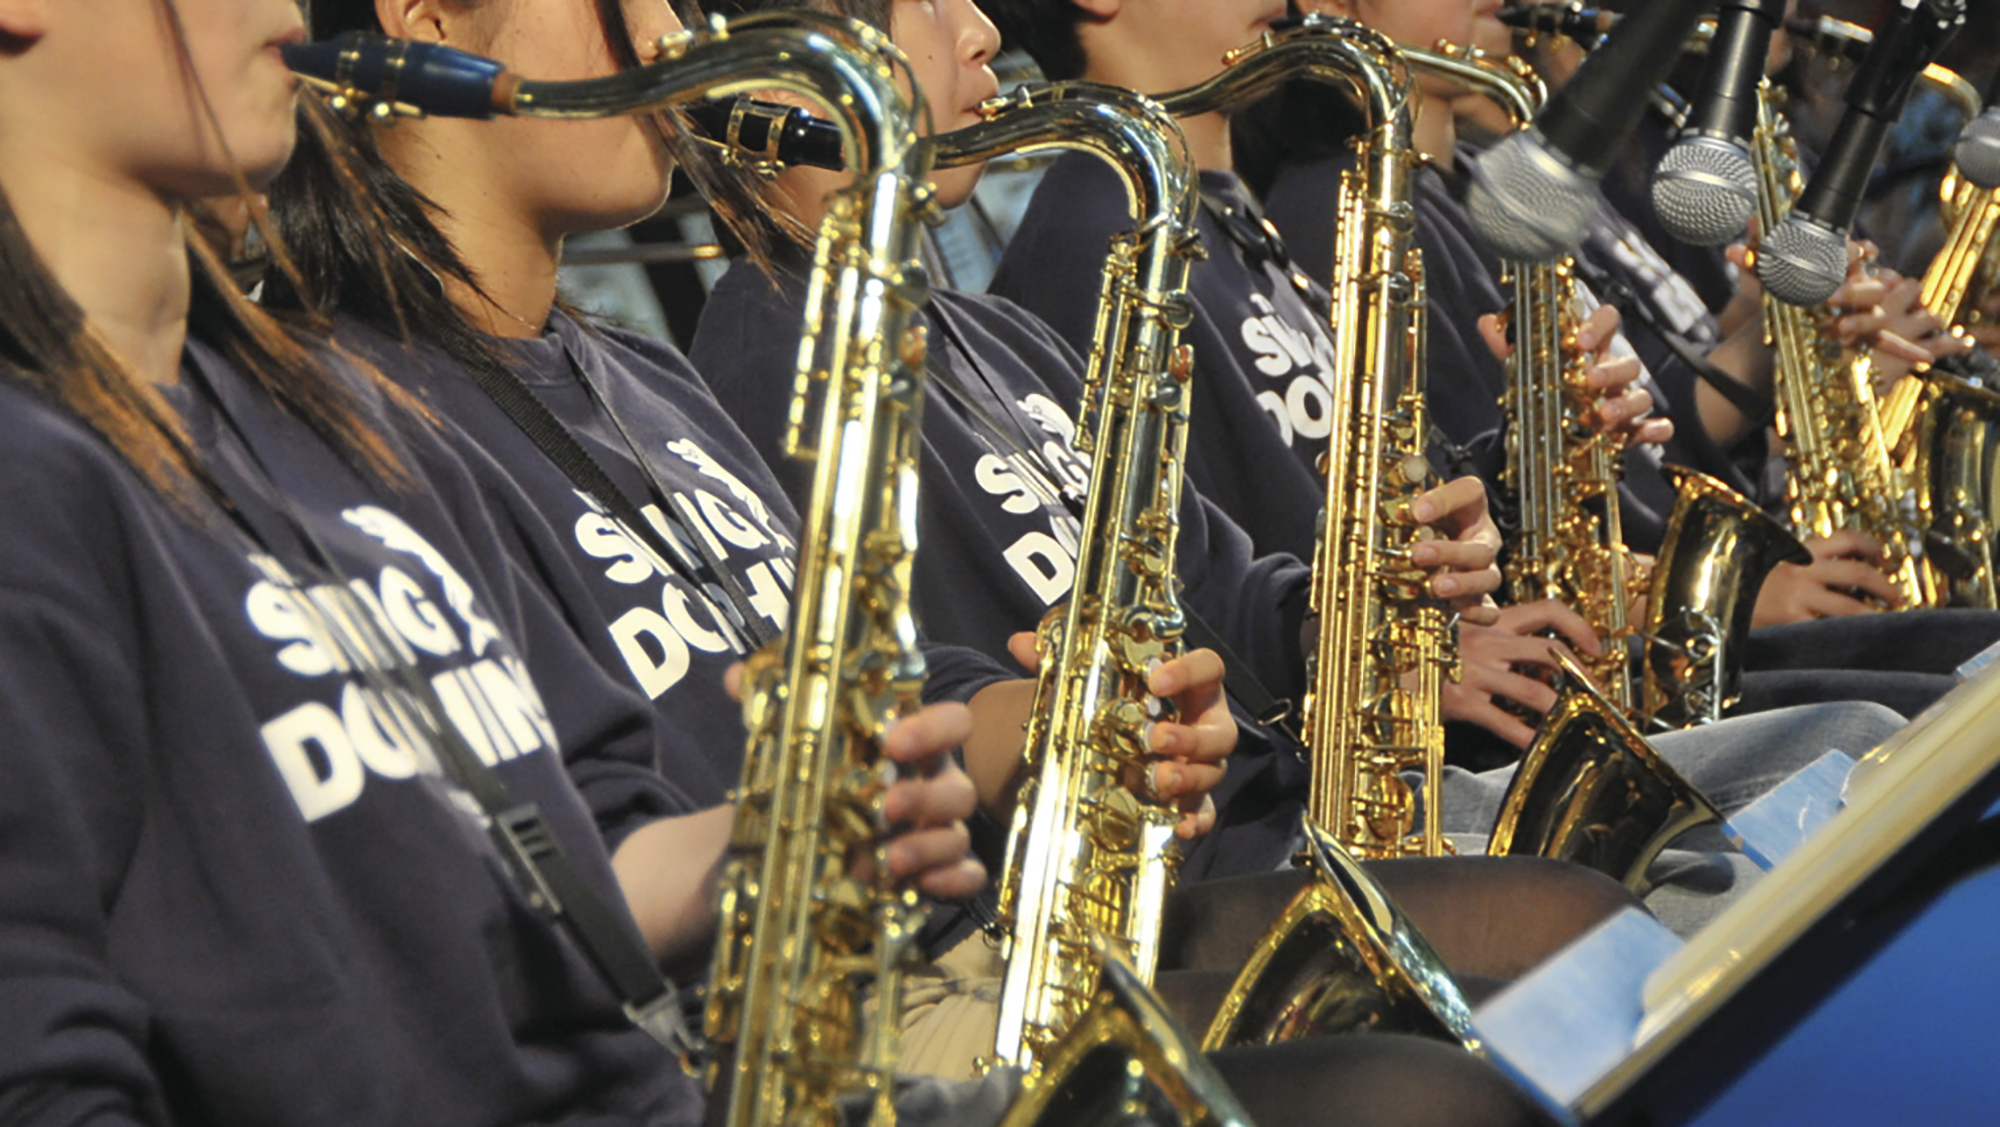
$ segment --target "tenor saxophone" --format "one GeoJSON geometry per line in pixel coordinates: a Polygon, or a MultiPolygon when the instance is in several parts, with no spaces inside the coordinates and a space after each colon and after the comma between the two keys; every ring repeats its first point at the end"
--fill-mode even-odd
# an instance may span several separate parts
{"type": "Polygon", "coordinates": [[[1185,623],[1176,588],[1176,547],[1192,358],[1178,338],[1193,316],[1186,289],[1191,262],[1197,255],[1195,169],[1177,124],[1151,100],[1118,88],[1070,83],[1021,89],[987,105],[988,121],[935,139],[939,165],[975,163],[1002,153],[1067,147],[1088,152],[1114,165],[1127,187],[1138,226],[1113,241],[1105,269],[1076,442],[1091,461],[1075,585],[1066,604],[1051,611],[1039,627],[1040,673],[1027,733],[1024,781],[1016,801],[998,904],[1006,960],[994,1057],[1026,1069],[1032,1091],[1100,996],[1108,957],[1130,968],[1132,981],[1149,983],[1156,963],[1164,898],[1178,865],[1175,810],[1150,794],[1147,734],[1154,704],[1146,685],[1152,663],[1179,654],[1185,623]]]}
{"type": "Polygon", "coordinates": [[[436,114],[586,119],[655,111],[709,97],[780,88],[804,96],[833,116],[857,172],[853,184],[830,197],[817,244],[787,449],[816,459],[788,632],[749,660],[744,712],[749,738],[725,867],[705,1024],[710,1046],[711,1119],[735,1127],[842,1124],[842,1100],[865,1099],[875,1127],[892,1124],[897,1023],[860,1021],[863,991],[872,990],[886,1014],[900,1010],[901,980],[922,915],[914,894],[888,883],[879,806],[895,770],[879,753],[885,726],[917,705],[925,671],[909,606],[924,340],[909,322],[928,294],[916,242],[929,201],[927,149],[917,144],[914,114],[895,77],[907,64],[885,34],[858,22],[796,13],[706,24],[662,39],[662,61],[599,79],[565,82],[524,81],[490,60],[377,37],[348,37],[295,59],[340,109],[382,116],[436,114]],[[818,399],[817,433],[808,437],[806,417],[818,399]]]}

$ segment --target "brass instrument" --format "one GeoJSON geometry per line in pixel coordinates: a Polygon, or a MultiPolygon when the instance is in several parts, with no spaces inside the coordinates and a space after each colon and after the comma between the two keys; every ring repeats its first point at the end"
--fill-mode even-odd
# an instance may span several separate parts
{"type": "MultiPolygon", "coordinates": [[[[1776,352],[1777,430],[1788,443],[1787,505],[1794,531],[1803,536],[1827,536],[1840,529],[1857,529],[1884,543],[1888,572],[1906,607],[1933,605],[1933,593],[1921,566],[1922,541],[1913,524],[1915,498],[1892,454],[1877,403],[1871,359],[1837,344],[1831,333],[1832,311],[1824,307],[1808,310],[1764,296],[1765,335],[1776,352]]],[[[1795,159],[1790,152],[1789,128],[1776,104],[1776,90],[1767,79],[1761,88],[1759,120],[1751,149],[1760,180],[1759,209],[1760,230],[1771,233],[1781,224],[1800,188],[1795,159]]]]}
{"type": "Polygon", "coordinates": [[[590,119],[661,110],[700,99],[775,88],[800,94],[831,113],[858,174],[850,186],[830,196],[817,243],[787,453],[816,459],[787,634],[749,659],[744,714],[749,737],[721,890],[705,1025],[710,1044],[711,1120],[737,1127],[828,1127],[845,1122],[841,1100],[863,1096],[875,1127],[892,1125],[898,1024],[861,1022],[863,991],[871,991],[888,1014],[899,1010],[903,972],[923,916],[914,893],[891,886],[883,847],[881,797],[896,775],[878,749],[885,727],[917,706],[925,671],[909,606],[924,338],[909,322],[929,293],[915,239],[930,202],[928,150],[916,145],[915,114],[896,81],[906,62],[885,34],[859,22],[794,13],[711,23],[662,38],[661,62],[573,83],[522,80],[494,62],[460,53],[446,65],[426,66],[437,46],[353,36],[318,50],[333,73],[306,79],[332,94],[335,109],[383,118],[424,114],[590,119]],[[805,422],[815,398],[821,403],[814,436],[805,422]],[[856,858],[873,859],[864,877],[850,867],[856,858]]]}
{"type": "Polygon", "coordinates": [[[941,163],[968,163],[1006,152],[1057,147],[1084,149],[1110,162],[1122,175],[1139,221],[1136,230],[1114,241],[1105,269],[1076,445],[1092,459],[1075,584],[1068,602],[1045,617],[1038,634],[1042,663],[1027,734],[1026,778],[1016,802],[1000,896],[1000,917],[1009,930],[995,1055],[1029,1071],[1031,1088],[1045,1057],[1093,1004],[1100,986],[1100,944],[1131,965],[1141,983],[1150,981],[1157,958],[1163,901],[1178,864],[1175,809],[1151,797],[1147,735],[1155,703],[1146,686],[1151,663],[1178,654],[1185,623],[1175,586],[1177,533],[1192,356],[1178,337],[1193,315],[1185,290],[1196,243],[1196,172],[1177,124],[1152,101],[1126,91],[1084,83],[1025,89],[989,104],[990,121],[936,139],[941,163]]]}
{"type": "Polygon", "coordinates": [[[1741,647],[1749,631],[1758,594],[1769,571],[1781,562],[1808,563],[1811,555],[1788,529],[1725,485],[1693,470],[1667,467],[1679,492],[1654,569],[1648,600],[1647,646],[1643,664],[1644,714],[1656,729],[1669,730],[1717,721],[1740,694],[1741,647]]]}
{"type": "Polygon", "coordinates": [[[1442,684],[1457,671],[1454,618],[1429,592],[1427,573],[1408,562],[1411,547],[1431,534],[1410,516],[1409,506],[1431,481],[1423,384],[1423,280],[1420,254],[1413,248],[1411,75],[1398,50],[1378,33],[1348,21],[1309,17],[1229,55],[1222,75],[1161,100],[1179,116],[1194,116],[1235,105],[1287,79],[1304,77],[1353,85],[1370,113],[1370,131],[1357,145],[1358,169],[1343,178],[1331,316],[1336,350],[1328,460],[1328,499],[1314,565],[1313,608],[1323,616],[1304,717],[1313,770],[1307,818],[1359,857],[1435,855],[1447,849],[1435,803],[1427,804],[1419,827],[1414,794],[1399,772],[1410,768],[1439,779],[1443,763],[1442,684]]]}
{"type": "Polygon", "coordinates": [[[1412,249],[1410,76],[1397,50],[1379,34],[1347,21],[1308,17],[1228,55],[1221,75],[1160,100],[1183,117],[1214,112],[1250,101],[1292,78],[1347,84],[1360,94],[1372,121],[1371,133],[1357,143],[1360,170],[1343,181],[1335,294],[1336,378],[1328,513],[1315,570],[1315,600],[1323,619],[1314,702],[1309,705],[1313,777],[1305,828],[1314,877],[1263,939],[1225,998],[1203,1042],[1206,1049],[1365,1029],[1416,1033],[1478,1048],[1468,1006],[1434,952],[1349,852],[1349,838],[1386,854],[1442,846],[1436,803],[1427,803],[1426,835],[1413,841],[1412,795],[1395,771],[1407,759],[1424,763],[1433,782],[1440,777],[1439,691],[1455,657],[1450,619],[1424,593],[1425,574],[1406,563],[1412,528],[1404,509],[1429,476],[1423,457],[1420,265],[1412,249]],[[1422,674],[1417,689],[1405,691],[1397,680],[1406,669],[1422,674]]]}
{"type": "Polygon", "coordinates": [[[812,21],[814,36],[789,56],[743,44],[744,89],[792,88],[816,97],[840,121],[857,173],[852,185],[830,195],[815,248],[786,453],[814,461],[788,631],[747,663],[744,717],[749,737],[722,888],[706,1019],[708,1037],[723,1050],[711,1065],[711,1086],[728,1099],[721,1122],[737,1127],[843,1123],[839,1099],[865,1093],[874,1125],[891,1124],[899,1028],[893,1019],[862,1023],[864,989],[889,1016],[900,1011],[902,978],[923,916],[914,892],[891,886],[881,843],[881,797],[896,773],[878,749],[886,725],[917,707],[925,669],[909,604],[925,340],[910,318],[929,296],[916,241],[930,203],[928,150],[916,143],[914,114],[894,81],[895,50],[879,32],[853,24],[842,85],[824,91],[779,80],[802,46],[833,54],[828,25],[812,21]],[[872,877],[854,875],[855,856],[873,856],[872,877]]]}

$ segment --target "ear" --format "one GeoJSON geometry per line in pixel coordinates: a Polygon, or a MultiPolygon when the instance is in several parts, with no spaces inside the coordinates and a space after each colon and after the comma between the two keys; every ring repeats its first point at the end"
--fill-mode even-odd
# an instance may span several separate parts
{"type": "Polygon", "coordinates": [[[1107,21],[1117,16],[1124,6],[1124,0],[1071,0],[1071,5],[1099,22],[1107,21]]]}
{"type": "Polygon", "coordinates": [[[49,19],[48,5],[54,0],[0,0],[0,52],[8,52],[25,46],[41,38],[46,32],[49,19]]]}
{"type": "Polygon", "coordinates": [[[426,42],[444,42],[446,35],[444,15],[437,0],[375,0],[376,14],[384,33],[395,38],[403,38],[426,42]]]}

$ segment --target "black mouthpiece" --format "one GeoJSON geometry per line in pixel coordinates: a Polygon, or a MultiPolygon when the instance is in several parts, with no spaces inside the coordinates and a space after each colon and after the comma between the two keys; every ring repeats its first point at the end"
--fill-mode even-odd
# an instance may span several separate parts
{"type": "Polygon", "coordinates": [[[406,105],[433,116],[486,119],[496,113],[495,88],[507,68],[499,62],[448,47],[350,31],[330,41],[286,45],[280,48],[286,65],[301,76],[331,84],[356,102],[366,105],[406,105]]]}
{"type": "Polygon", "coordinates": [[[686,112],[704,137],[745,157],[785,165],[840,170],[846,167],[842,134],[834,123],[815,117],[801,109],[742,97],[688,106],[686,112]]]}

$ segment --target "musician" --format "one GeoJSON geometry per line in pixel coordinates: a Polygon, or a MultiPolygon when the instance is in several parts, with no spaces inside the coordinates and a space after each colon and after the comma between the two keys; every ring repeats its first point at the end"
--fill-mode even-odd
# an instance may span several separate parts
{"type": "MultiPolygon", "coordinates": [[[[1882,547],[1866,536],[1845,532],[1808,542],[1812,565],[1779,564],[1760,593],[1746,659],[1744,694],[1735,714],[1821,700],[1874,700],[1912,716],[1950,689],[1954,668],[2000,637],[2000,621],[1984,611],[1907,612],[1842,623],[1812,621],[1867,612],[1866,598],[1893,607],[1896,592],[1875,565],[1882,547]]],[[[1464,284],[1432,291],[1432,320],[1483,334],[1493,348],[1464,350],[1462,364],[1433,369],[1429,397],[1441,426],[1457,441],[1497,454],[1504,428],[1497,401],[1506,379],[1492,349],[1505,347],[1492,314],[1507,305],[1498,283],[1498,264],[1473,238],[1463,205],[1464,177],[1448,98],[1463,92],[1425,90],[1426,190],[1419,193],[1418,228],[1432,248],[1425,267],[1448,270],[1464,284]]],[[[1662,297],[1677,292],[1643,235],[1606,208],[1580,255],[1582,279],[1609,279],[1647,305],[1622,328],[1633,335],[1618,347],[1647,360],[1649,385],[1665,400],[1676,425],[1663,457],[1729,481],[1762,498],[1763,427],[1694,370],[1701,360],[1674,352],[1656,326],[1675,324],[1694,311],[1662,297]]],[[[1298,86],[1244,117],[1236,132],[1261,176],[1272,216],[1309,272],[1331,266],[1319,245],[1332,239],[1331,216],[1322,204],[1347,156],[1338,129],[1299,128],[1307,119],[1325,126],[1352,116],[1338,92],[1298,86]]],[[[1853,308],[1841,325],[1851,341],[1872,342],[1886,362],[1919,360],[1959,345],[1938,343],[1929,314],[1907,309],[1907,294],[1894,277],[1868,277],[1858,272],[1835,301],[1853,308]]],[[[1311,9],[1377,21],[1405,42],[1426,44],[1458,34],[1492,46],[1504,32],[1489,2],[1450,7],[1456,17],[1417,6],[1307,0],[1311,9]]],[[[1620,496],[1628,545],[1642,552],[1655,546],[1674,493],[1660,473],[1661,449],[1642,445],[1627,455],[1620,496]]],[[[1721,342],[1707,355],[1715,378],[1768,397],[1774,361],[1753,320],[1724,335],[1717,326],[1704,333],[1721,342]]],[[[1497,487],[1500,460],[1486,457],[1480,472],[1497,487]]],[[[1744,271],[1752,290],[1743,305],[1755,310],[1754,275],[1744,271]]]]}
{"type": "MultiPolygon", "coordinates": [[[[503,412],[477,392],[473,368],[488,363],[460,335],[497,352],[508,375],[519,378],[643,496],[654,473],[678,474],[687,494],[701,488],[733,505],[734,520],[715,524],[717,536],[795,537],[795,527],[783,518],[790,504],[763,484],[768,474],[735,458],[741,442],[695,376],[671,350],[618,333],[585,328],[553,305],[553,249],[518,253],[567,224],[616,224],[658,201],[660,152],[627,145],[607,130],[568,148],[557,129],[484,139],[476,130],[458,134],[435,120],[395,135],[380,158],[361,156],[363,174],[397,216],[394,246],[428,251],[421,263],[449,280],[428,295],[446,298],[403,311],[421,331],[419,353],[400,355],[368,341],[366,320],[380,328],[397,311],[369,298],[371,246],[342,245],[341,216],[310,206],[339,176],[329,161],[279,185],[275,195],[308,277],[341,279],[333,288],[358,315],[342,320],[342,339],[381,356],[392,374],[446,408],[458,441],[501,454],[533,505],[502,500],[503,525],[527,566],[552,584],[572,618],[601,624],[618,609],[634,613],[631,594],[603,600],[604,584],[580,590],[563,573],[580,549],[533,527],[527,508],[579,514],[600,547],[613,540],[598,512],[580,502],[545,453],[526,448],[503,412]],[[591,180],[532,173],[581,163],[599,170],[591,180]],[[411,221],[431,205],[415,200],[417,186],[433,196],[438,223],[411,221]],[[623,198],[627,175],[652,187],[623,198]],[[452,154],[435,177],[427,163],[440,151],[452,154]],[[529,336],[537,316],[549,322],[539,341],[529,336]],[[610,407],[590,405],[597,380],[610,407]],[[672,467],[673,458],[696,463],[700,473],[672,467]]],[[[1475,1103],[1449,1113],[1458,1122],[1474,1107],[1514,1122],[1523,1109],[1461,1055],[1424,1044],[1396,1050],[1387,1042],[1328,1049],[1283,1049],[1245,1054],[1229,1068],[1253,1080],[1293,1060],[1329,1077],[1315,1101],[1353,1109],[1386,1058],[1422,1066],[1447,1091],[1467,1091],[1475,1103]],[[1329,1072],[1324,1067],[1334,1055],[1347,1063],[1329,1072]],[[1336,1102],[1334,1084],[1352,1086],[1336,1102]]],[[[1155,725],[1155,741],[1174,774],[1158,777],[1158,790],[1193,800],[1188,831],[1208,826],[1201,795],[1221,768],[1212,765],[1235,735],[1210,723],[1214,659],[1197,653],[1156,670],[1153,688],[1178,700],[1185,723],[1155,725]],[[1193,689],[1175,685],[1184,670],[1193,689]]],[[[483,24],[447,5],[424,4],[401,11],[359,9],[348,26],[375,26],[481,50],[514,50],[523,70],[561,73],[578,46],[573,26],[554,36],[544,22],[483,24]]],[[[654,855],[626,864],[648,831],[641,829],[618,847],[618,867],[649,934],[654,933],[645,881],[663,874],[652,862],[686,864],[685,858],[654,855]]],[[[773,331],[795,336],[800,304],[796,299],[775,316],[773,331]]],[[[636,563],[638,544],[592,559],[592,568],[636,563]]],[[[667,589],[666,615],[702,595],[700,588],[667,589]]],[[[716,606],[704,623],[719,635],[726,611],[716,606]]],[[[609,63],[592,47],[582,61],[599,72],[609,63]]],[[[549,3],[533,14],[561,21],[564,7],[549,3]]],[[[777,553],[752,559],[746,568],[779,561],[777,553]]],[[[621,669],[645,685],[642,666],[621,669]]],[[[981,764],[968,745],[967,761],[978,773],[981,764]]],[[[625,37],[606,28],[614,46],[625,37]]]]}
{"type": "MultiPolygon", "coordinates": [[[[475,814],[489,789],[532,806],[568,860],[567,902],[617,904],[618,887],[591,820],[601,800],[693,809],[656,771],[653,713],[587,656],[555,610],[511,568],[473,480],[410,397],[322,345],[313,322],[281,323],[248,304],[189,231],[189,202],[267,184],[293,147],[293,81],[276,48],[303,35],[297,7],[282,0],[110,0],[9,4],[0,13],[0,246],[10,277],[0,301],[0,409],[7,421],[0,557],[0,755],[8,781],[0,807],[0,1103],[13,1123],[697,1123],[701,1096],[663,1048],[625,1019],[620,997],[534,907],[475,814]],[[591,754],[602,765],[586,797],[562,770],[565,753],[591,754]]],[[[945,770],[936,795],[905,793],[948,823],[974,796],[941,758],[963,718],[943,708],[894,752],[919,771],[945,770]]],[[[614,906],[596,939],[638,947],[638,932],[614,906]]]]}

